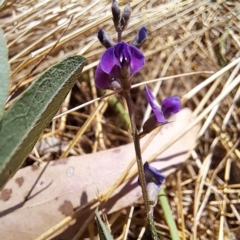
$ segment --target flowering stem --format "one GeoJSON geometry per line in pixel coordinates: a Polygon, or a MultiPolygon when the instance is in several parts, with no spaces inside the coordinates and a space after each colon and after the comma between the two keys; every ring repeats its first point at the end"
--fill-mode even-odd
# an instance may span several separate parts
{"type": "Polygon", "coordinates": [[[118,42],[121,42],[122,38],[122,30],[118,30],[117,32],[118,36],[118,42]]]}
{"type": "Polygon", "coordinates": [[[140,143],[136,126],[135,119],[133,111],[131,95],[130,94],[130,90],[128,90],[124,92],[124,96],[127,103],[128,110],[130,118],[131,123],[132,133],[135,150],[136,157],[138,169],[140,185],[141,185],[143,196],[145,208],[147,215],[148,221],[150,226],[152,237],[154,240],[158,240],[157,232],[154,224],[153,213],[153,212],[150,206],[147,191],[147,186],[143,167],[140,143]]]}

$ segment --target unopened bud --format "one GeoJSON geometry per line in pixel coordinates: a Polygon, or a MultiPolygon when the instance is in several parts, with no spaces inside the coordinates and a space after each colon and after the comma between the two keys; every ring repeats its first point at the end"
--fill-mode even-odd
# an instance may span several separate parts
{"type": "Polygon", "coordinates": [[[115,27],[116,30],[118,30],[118,28],[121,16],[121,12],[118,4],[116,0],[113,0],[112,5],[112,10],[113,20],[115,27]]]}
{"type": "Polygon", "coordinates": [[[121,18],[121,22],[122,30],[124,30],[128,23],[131,15],[131,8],[129,3],[127,4],[126,5],[123,11],[121,18]]]}
{"type": "Polygon", "coordinates": [[[138,48],[140,48],[145,41],[147,37],[147,30],[144,26],[142,27],[141,27],[133,40],[130,44],[138,48]]]}
{"type": "Polygon", "coordinates": [[[108,49],[109,48],[114,46],[115,44],[115,43],[111,38],[103,29],[99,29],[98,34],[98,38],[100,42],[104,47],[108,49]]]}

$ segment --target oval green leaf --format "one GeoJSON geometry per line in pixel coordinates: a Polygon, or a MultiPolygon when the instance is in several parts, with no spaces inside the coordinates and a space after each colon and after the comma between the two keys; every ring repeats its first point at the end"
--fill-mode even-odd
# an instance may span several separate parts
{"type": "Polygon", "coordinates": [[[84,65],[86,59],[80,56],[73,56],[67,58],[44,72],[13,104],[4,115],[0,124],[0,189],[2,189],[7,182],[20,167],[31,151],[42,132],[51,121],[70,90],[78,79],[84,65]]]}

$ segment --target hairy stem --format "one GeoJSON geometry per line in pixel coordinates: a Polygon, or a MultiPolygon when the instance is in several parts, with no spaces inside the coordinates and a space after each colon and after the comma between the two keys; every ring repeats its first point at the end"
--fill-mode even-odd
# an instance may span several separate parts
{"type": "Polygon", "coordinates": [[[118,42],[121,42],[122,38],[122,30],[119,29],[117,32],[118,36],[118,42]]]}
{"type": "Polygon", "coordinates": [[[148,221],[150,226],[152,237],[154,240],[158,240],[157,232],[154,224],[153,213],[149,203],[147,191],[147,186],[143,167],[140,143],[136,126],[135,119],[133,111],[131,95],[130,94],[130,90],[124,91],[124,95],[127,103],[129,115],[130,117],[132,132],[133,139],[135,150],[136,157],[138,169],[139,176],[139,180],[142,190],[145,208],[147,215],[148,221]]]}

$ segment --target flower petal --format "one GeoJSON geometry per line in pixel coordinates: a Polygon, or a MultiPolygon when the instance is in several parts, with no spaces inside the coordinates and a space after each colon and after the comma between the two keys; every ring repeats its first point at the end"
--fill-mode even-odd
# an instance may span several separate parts
{"type": "Polygon", "coordinates": [[[130,63],[131,59],[130,53],[129,46],[127,43],[123,42],[119,42],[119,43],[115,45],[114,49],[114,53],[115,57],[119,60],[120,64],[124,61],[128,63],[130,63]]]}
{"type": "Polygon", "coordinates": [[[165,117],[166,118],[167,118],[172,114],[174,114],[180,111],[181,107],[181,103],[180,98],[176,96],[171,96],[173,97],[166,98],[162,103],[162,111],[165,117]]]}
{"type": "Polygon", "coordinates": [[[99,64],[97,67],[95,74],[95,83],[96,87],[100,88],[101,89],[109,89],[110,87],[109,74],[108,74],[101,69],[101,65],[99,64]]]}
{"type": "Polygon", "coordinates": [[[103,71],[108,74],[110,74],[114,66],[117,65],[120,67],[120,65],[114,54],[114,50],[115,46],[113,47],[108,48],[102,56],[100,60],[99,64],[101,67],[102,71],[103,71]]]}
{"type": "Polygon", "coordinates": [[[131,58],[128,44],[124,42],[121,42],[116,45],[114,50],[114,54],[120,65],[120,67],[116,65],[115,66],[112,70],[111,73],[113,76],[121,80],[123,88],[125,86],[125,87],[130,88],[130,83],[129,79],[131,76],[130,66],[131,62],[131,58]],[[124,80],[126,84],[123,83],[124,80]]]}
{"type": "Polygon", "coordinates": [[[132,76],[137,72],[144,66],[145,62],[145,57],[142,52],[135,47],[131,45],[129,45],[130,52],[131,58],[131,66],[130,64],[131,72],[131,76],[132,76]]]}
{"type": "Polygon", "coordinates": [[[165,178],[166,177],[162,174],[155,168],[151,166],[150,165],[147,161],[144,165],[144,169],[145,177],[147,184],[151,182],[155,183],[156,185],[160,187],[165,178]]]}
{"type": "Polygon", "coordinates": [[[156,100],[147,86],[145,86],[146,94],[147,99],[151,107],[156,118],[158,123],[165,123],[167,122],[166,118],[165,118],[160,106],[156,100]]]}

